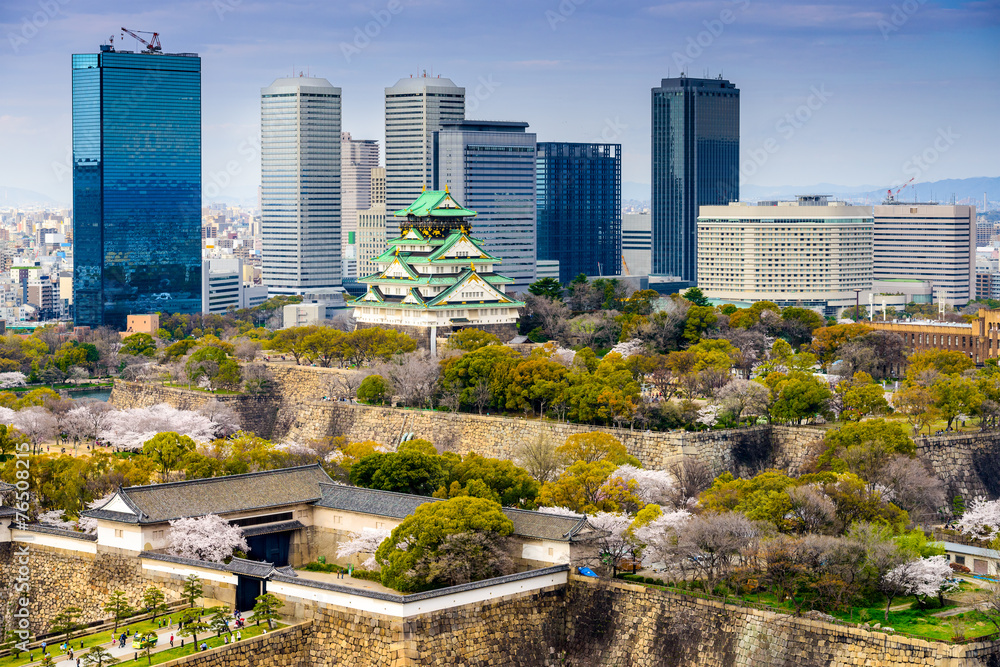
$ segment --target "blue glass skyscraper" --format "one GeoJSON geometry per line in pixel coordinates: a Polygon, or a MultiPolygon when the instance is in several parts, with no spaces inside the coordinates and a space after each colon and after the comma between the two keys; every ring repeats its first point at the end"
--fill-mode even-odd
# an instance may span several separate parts
{"type": "Polygon", "coordinates": [[[670,276],[693,285],[697,282],[697,219],[700,206],[726,204],[739,199],[739,89],[725,79],[698,79],[683,77],[661,80],[661,86],[652,90],[652,271],[654,275],[670,276]]]}
{"type": "Polygon", "coordinates": [[[621,274],[621,144],[607,144],[540,142],[537,146],[536,181],[538,260],[559,260],[560,282],[567,283],[580,274],[591,276],[621,274]]]}
{"type": "Polygon", "coordinates": [[[201,312],[201,61],[197,55],[117,52],[104,45],[100,53],[72,55],[73,125],[74,317],[77,326],[107,325],[124,329],[127,314],[164,311],[190,313],[201,312]]]}

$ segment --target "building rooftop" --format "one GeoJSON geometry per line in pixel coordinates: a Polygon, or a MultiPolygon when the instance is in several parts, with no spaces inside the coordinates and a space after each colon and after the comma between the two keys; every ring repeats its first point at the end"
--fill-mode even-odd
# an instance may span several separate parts
{"type": "Polygon", "coordinates": [[[473,211],[469,210],[457,203],[447,190],[426,190],[412,203],[404,209],[398,210],[393,214],[398,217],[413,216],[421,218],[432,217],[444,217],[449,218],[472,217],[477,214],[473,211]]]}
{"type": "Polygon", "coordinates": [[[322,496],[321,485],[332,481],[319,464],[273,470],[246,474],[152,485],[122,488],[101,508],[86,511],[81,514],[93,518],[132,523],[158,523],[180,518],[201,516],[209,514],[223,514],[314,502],[322,496]]]}

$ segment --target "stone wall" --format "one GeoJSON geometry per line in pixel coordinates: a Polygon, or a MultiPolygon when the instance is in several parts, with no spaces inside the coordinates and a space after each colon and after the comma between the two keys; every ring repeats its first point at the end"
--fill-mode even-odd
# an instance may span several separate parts
{"type": "Polygon", "coordinates": [[[262,635],[162,663],[160,667],[176,667],[197,665],[199,667],[258,667],[264,665],[268,667],[308,667],[313,664],[307,658],[312,637],[312,622],[305,622],[262,635]]]}
{"type": "Polygon", "coordinates": [[[638,585],[601,582],[574,577],[569,585],[566,610],[565,663],[568,667],[746,667],[768,665],[795,667],[855,667],[860,664],[875,667],[960,667],[997,664],[1000,647],[999,643],[946,644],[790,616],[674,594],[638,585]]]}
{"type": "Polygon", "coordinates": [[[961,494],[967,501],[982,494],[994,498],[1000,496],[1000,432],[996,430],[915,438],[918,457],[929,464],[935,473],[948,485],[950,498],[961,494]]]}

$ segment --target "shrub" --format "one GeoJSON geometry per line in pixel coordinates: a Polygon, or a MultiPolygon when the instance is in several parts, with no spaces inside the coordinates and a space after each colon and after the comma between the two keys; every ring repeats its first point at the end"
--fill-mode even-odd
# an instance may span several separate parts
{"type": "Polygon", "coordinates": [[[656,582],[655,578],[649,577],[645,577],[643,581],[647,584],[655,584],[656,582]]]}
{"type": "Polygon", "coordinates": [[[351,574],[352,578],[360,579],[379,582],[381,581],[381,572],[361,569],[354,569],[351,574]]]}

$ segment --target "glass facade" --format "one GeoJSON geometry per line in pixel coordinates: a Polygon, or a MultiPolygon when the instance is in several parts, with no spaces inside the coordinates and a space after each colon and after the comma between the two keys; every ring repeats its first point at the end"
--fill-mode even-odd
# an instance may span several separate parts
{"type": "Polygon", "coordinates": [[[672,276],[694,285],[697,281],[697,219],[700,206],[725,204],[739,199],[739,89],[725,79],[697,79],[681,77],[661,80],[661,87],[652,89],[652,268],[653,275],[672,276]]]}
{"type": "Polygon", "coordinates": [[[560,282],[567,283],[581,273],[589,276],[621,274],[622,229],[621,206],[621,144],[605,144],[542,142],[537,145],[536,187],[538,260],[559,260],[560,282]]]}
{"type": "Polygon", "coordinates": [[[443,124],[443,130],[434,133],[433,190],[443,190],[448,187],[456,200],[478,214],[471,221],[475,237],[482,240],[487,252],[503,259],[503,273],[514,280],[509,290],[516,292],[525,290],[535,280],[536,260],[535,171],[536,134],[526,132],[527,122],[511,122],[463,121],[443,124]]]}
{"type": "Polygon", "coordinates": [[[336,288],[341,284],[341,89],[320,78],[293,77],[279,79],[261,90],[261,176],[263,280],[270,294],[306,294],[318,289],[336,288]]]}
{"type": "Polygon", "coordinates": [[[72,56],[73,126],[74,321],[77,326],[111,326],[124,330],[127,314],[164,311],[190,313],[201,312],[201,59],[192,54],[147,54],[107,51],[72,56]]]}

